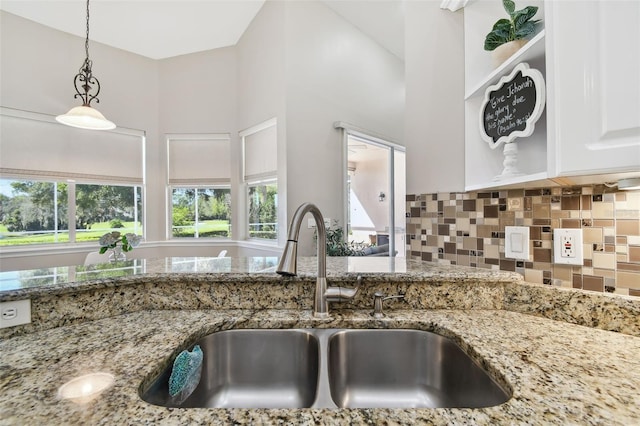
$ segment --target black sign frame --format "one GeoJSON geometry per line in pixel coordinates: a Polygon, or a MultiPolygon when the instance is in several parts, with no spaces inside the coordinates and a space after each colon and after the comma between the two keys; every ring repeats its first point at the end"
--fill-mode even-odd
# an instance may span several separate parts
{"type": "Polygon", "coordinates": [[[517,138],[529,137],[534,132],[535,124],[542,115],[546,100],[546,93],[545,82],[542,74],[539,70],[530,68],[528,64],[523,62],[514,67],[509,75],[501,77],[497,84],[490,86],[486,89],[484,98],[479,113],[480,123],[480,132],[483,140],[488,143],[491,148],[495,149],[503,143],[511,143],[517,138]]]}

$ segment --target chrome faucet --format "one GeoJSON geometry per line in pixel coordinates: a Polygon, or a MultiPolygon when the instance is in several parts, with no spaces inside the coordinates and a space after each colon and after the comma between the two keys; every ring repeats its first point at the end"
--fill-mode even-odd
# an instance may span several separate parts
{"type": "Polygon", "coordinates": [[[326,230],[322,214],[318,208],[312,203],[303,203],[296,211],[289,225],[287,241],[276,272],[281,275],[288,276],[295,276],[297,273],[297,248],[300,228],[304,215],[309,212],[313,215],[317,232],[317,274],[316,287],[314,297],[314,311],[313,316],[316,318],[329,318],[329,302],[336,302],[350,300],[354,298],[360,288],[361,277],[358,277],[358,284],[356,288],[328,287],[326,277],[326,230]]]}

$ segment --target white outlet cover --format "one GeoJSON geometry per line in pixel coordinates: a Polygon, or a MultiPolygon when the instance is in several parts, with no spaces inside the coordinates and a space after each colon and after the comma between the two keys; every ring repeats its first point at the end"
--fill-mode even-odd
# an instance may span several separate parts
{"type": "Polygon", "coordinates": [[[529,260],[529,244],[530,238],[529,231],[529,227],[523,226],[505,226],[505,257],[522,260],[529,260]]]}
{"type": "Polygon", "coordinates": [[[554,263],[559,264],[583,265],[583,244],[582,229],[568,229],[558,228],[554,230],[554,263]],[[564,257],[561,255],[562,251],[562,243],[563,237],[572,237],[574,241],[573,247],[574,257],[564,257]]]}
{"type": "Polygon", "coordinates": [[[23,300],[0,302],[0,328],[4,328],[31,323],[31,306],[30,299],[23,299],[23,300]]]}

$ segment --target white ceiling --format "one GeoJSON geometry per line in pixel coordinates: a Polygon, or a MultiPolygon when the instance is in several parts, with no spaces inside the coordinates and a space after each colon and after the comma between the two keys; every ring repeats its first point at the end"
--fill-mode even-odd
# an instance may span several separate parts
{"type": "MultiPolygon", "coordinates": [[[[90,40],[155,59],[161,59],[206,50],[235,45],[263,4],[265,0],[90,0],[90,40]]],[[[326,0],[325,4],[400,58],[404,58],[404,13],[402,0],[326,0]]],[[[86,0],[0,0],[0,9],[59,30],[85,37],[86,0]]]]}
{"type": "MultiPolygon", "coordinates": [[[[148,0],[92,0],[90,4],[90,40],[98,42],[155,59],[159,59],[232,45],[236,44],[242,34],[261,7],[265,0],[214,0],[204,1],[182,0],[178,1],[148,0]]],[[[85,36],[86,0],[2,0],[0,6],[3,10],[60,30],[83,37],[85,36]]]]}

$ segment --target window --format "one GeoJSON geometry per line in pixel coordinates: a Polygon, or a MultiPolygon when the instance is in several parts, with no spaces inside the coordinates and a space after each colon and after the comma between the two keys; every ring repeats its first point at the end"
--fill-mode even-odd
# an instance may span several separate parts
{"type": "Polygon", "coordinates": [[[167,136],[168,164],[168,181],[170,204],[170,226],[169,237],[174,238],[230,238],[232,229],[231,220],[232,211],[230,181],[230,138],[228,134],[171,134],[167,136]]]}
{"type": "Polygon", "coordinates": [[[68,242],[68,223],[66,209],[67,188],[65,183],[48,182],[24,181],[5,179],[0,179],[0,245],[11,245],[41,243],[68,242]]]}
{"type": "Polygon", "coordinates": [[[208,237],[229,238],[231,234],[231,192],[229,187],[207,188],[191,187],[193,188],[183,187],[178,188],[174,187],[172,191],[172,237],[188,237],[197,238],[208,237]]]}
{"type": "Polygon", "coordinates": [[[255,238],[271,240],[277,240],[278,230],[277,139],[277,132],[276,119],[272,119],[239,133],[243,143],[243,170],[244,182],[247,188],[247,221],[246,225],[248,238],[255,238]]]}
{"type": "Polygon", "coordinates": [[[115,230],[123,233],[131,233],[142,235],[142,188],[138,186],[114,185],[77,184],[75,192],[76,218],[76,241],[91,241],[98,240],[104,233],[115,230]]]}
{"type": "Polygon", "coordinates": [[[105,233],[113,230],[143,234],[144,157],[145,143],[144,131],[120,128],[109,131],[90,131],[72,128],[58,123],[49,115],[0,107],[0,187],[0,245],[18,245],[96,241],[105,233]]]}
{"type": "Polygon", "coordinates": [[[116,230],[124,233],[129,232],[142,235],[142,186],[117,185],[79,184],[72,182],[56,182],[2,178],[0,182],[0,245],[15,245],[97,241],[104,233],[116,230]]]}
{"type": "Polygon", "coordinates": [[[248,205],[249,209],[248,228],[248,234],[250,238],[258,238],[274,240],[277,239],[278,224],[277,217],[277,182],[266,182],[248,185],[248,205]]]}

